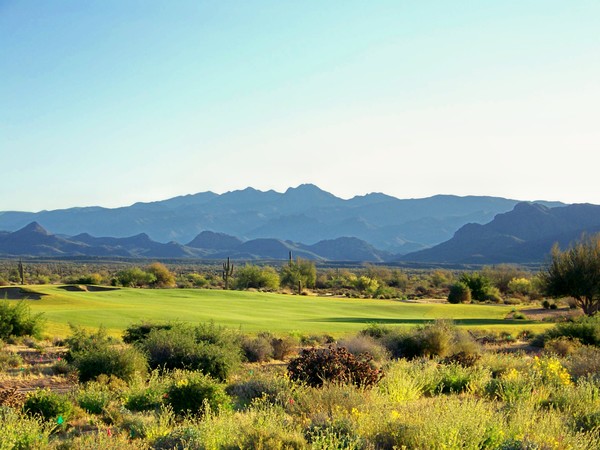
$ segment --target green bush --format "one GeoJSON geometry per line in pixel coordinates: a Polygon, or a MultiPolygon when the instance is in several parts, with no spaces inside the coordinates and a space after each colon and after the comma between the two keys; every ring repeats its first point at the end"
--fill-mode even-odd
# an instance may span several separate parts
{"type": "Polygon", "coordinates": [[[158,330],[169,329],[173,328],[173,324],[163,324],[147,322],[143,322],[138,324],[133,324],[126,328],[122,336],[123,342],[131,344],[137,343],[141,342],[148,337],[149,333],[153,330],[158,330]]]}
{"type": "Polygon", "coordinates": [[[177,369],[198,370],[221,380],[225,380],[234,368],[238,367],[241,362],[241,348],[225,330],[209,325],[193,328],[178,324],[170,329],[153,329],[145,340],[139,343],[140,348],[148,355],[149,364],[152,369],[170,370],[177,369]]]}
{"type": "Polygon", "coordinates": [[[376,384],[383,376],[383,372],[371,366],[372,356],[366,355],[354,356],[342,347],[329,347],[325,349],[304,349],[300,355],[289,362],[288,367],[288,373],[291,379],[304,382],[311,386],[322,386],[324,382],[329,381],[334,383],[351,384],[361,387],[370,387],[376,384]]]}
{"type": "Polygon", "coordinates": [[[134,348],[119,348],[109,347],[92,350],[85,352],[78,352],[73,358],[72,364],[77,368],[79,376],[79,380],[83,382],[96,379],[100,375],[114,376],[127,382],[132,380],[137,376],[146,374],[148,365],[145,356],[138,350],[134,348]]]}
{"type": "Polygon", "coordinates": [[[570,339],[575,339],[586,345],[600,346],[600,316],[596,316],[590,317],[587,316],[567,322],[559,323],[545,333],[544,341],[561,337],[566,337],[570,339]]]}
{"type": "Polygon", "coordinates": [[[76,397],[78,405],[83,409],[89,413],[96,414],[101,414],[111,399],[111,394],[107,386],[96,382],[91,382],[79,389],[76,397]]]}
{"type": "Polygon", "coordinates": [[[174,412],[182,414],[189,413],[195,415],[203,415],[205,406],[208,405],[213,412],[230,406],[230,398],[226,393],[223,385],[217,381],[210,377],[198,372],[180,371],[175,371],[170,385],[168,386],[166,395],[165,402],[172,407],[174,412]]]}
{"type": "Polygon", "coordinates": [[[0,301],[0,339],[5,339],[11,336],[32,336],[40,339],[44,321],[41,313],[34,315],[31,314],[29,306],[25,300],[14,302],[8,300],[0,301]]]}
{"type": "Polygon", "coordinates": [[[73,411],[73,405],[67,397],[53,392],[48,389],[39,389],[29,394],[28,394],[23,406],[23,411],[30,416],[37,416],[46,421],[56,421],[60,416],[66,423],[73,411]]]}
{"type": "Polygon", "coordinates": [[[50,435],[53,428],[52,424],[45,422],[39,417],[34,417],[24,416],[12,408],[0,406],[0,449],[41,449],[48,448],[50,435]]]}
{"type": "Polygon", "coordinates": [[[251,288],[255,289],[276,290],[278,289],[280,284],[279,275],[275,269],[269,266],[261,267],[247,263],[245,266],[238,269],[235,275],[235,285],[236,289],[247,289],[251,288]]]}
{"type": "Polygon", "coordinates": [[[63,342],[69,349],[65,357],[67,361],[73,361],[76,355],[109,348],[112,343],[111,339],[108,335],[103,327],[99,327],[97,331],[93,333],[86,330],[83,327],[69,324],[71,331],[71,335],[63,342]]]}
{"type": "Polygon", "coordinates": [[[471,291],[469,287],[463,282],[458,282],[451,285],[449,292],[448,298],[448,302],[453,304],[464,303],[471,303],[471,291]]]}

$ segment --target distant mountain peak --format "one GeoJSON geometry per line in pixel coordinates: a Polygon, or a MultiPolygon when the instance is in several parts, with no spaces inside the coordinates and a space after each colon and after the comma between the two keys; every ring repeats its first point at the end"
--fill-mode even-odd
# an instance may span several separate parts
{"type": "Polygon", "coordinates": [[[38,234],[49,235],[48,231],[40,225],[37,221],[34,221],[17,231],[17,233],[34,233],[38,234]]]}

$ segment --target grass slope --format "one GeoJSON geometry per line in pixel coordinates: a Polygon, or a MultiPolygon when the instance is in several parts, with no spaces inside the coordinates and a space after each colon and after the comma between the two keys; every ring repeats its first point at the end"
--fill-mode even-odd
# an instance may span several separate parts
{"type": "Polygon", "coordinates": [[[41,299],[30,301],[32,312],[43,312],[47,322],[47,335],[67,335],[69,323],[90,327],[104,326],[112,334],[119,335],[123,329],[132,323],[142,321],[182,321],[196,323],[212,320],[218,324],[241,329],[246,332],[259,331],[317,333],[326,333],[338,335],[363,329],[369,323],[375,322],[391,325],[417,325],[439,318],[452,318],[460,325],[490,329],[514,330],[523,329],[539,330],[547,326],[536,322],[505,320],[504,317],[514,308],[501,305],[457,305],[433,303],[414,303],[385,300],[328,298],[251,292],[187,289],[152,290],[144,289],[120,289],[92,292],[68,291],[57,286],[29,286],[30,290],[42,294],[41,299]]]}

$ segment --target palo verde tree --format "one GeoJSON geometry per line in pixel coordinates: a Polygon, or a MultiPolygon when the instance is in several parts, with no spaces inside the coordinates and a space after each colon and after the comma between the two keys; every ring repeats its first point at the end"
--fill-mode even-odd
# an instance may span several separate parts
{"type": "Polygon", "coordinates": [[[541,273],[545,294],[555,298],[569,296],[574,298],[578,306],[582,308],[583,312],[589,316],[596,314],[600,308],[600,233],[590,237],[584,236],[576,243],[565,251],[561,251],[557,243],[552,250],[552,261],[541,273]]]}
{"type": "Polygon", "coordinates": [[[311,288],[315,286],[316,278],[316,268],[313,262],[299,258],[294,261],[290,258],[289,263],[281,268],[280,277],[280,284],[291,288],[292,289],[297,289],[299,295],[304,288],[311,288]]]}

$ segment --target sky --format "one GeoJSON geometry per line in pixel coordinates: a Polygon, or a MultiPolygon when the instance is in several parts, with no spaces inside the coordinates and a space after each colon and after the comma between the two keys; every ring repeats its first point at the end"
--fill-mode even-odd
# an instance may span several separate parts
{"type": "Polygon", "coordinates": [[[219,193],[249,187],[280,192],[303,183],[312,183],[344,199],[377,191],[401,198],[420,198],[438,194],[499,196],[521,200],[556,200],[568,203],[600,203],[600,31],[600,2],[596,0],[418,0],[239,1],[63,0],[58,1],[0,0],[0,210],[34,211],[81,206],[115,207],[206,191],[219,193]]]}

